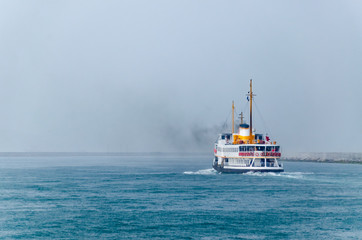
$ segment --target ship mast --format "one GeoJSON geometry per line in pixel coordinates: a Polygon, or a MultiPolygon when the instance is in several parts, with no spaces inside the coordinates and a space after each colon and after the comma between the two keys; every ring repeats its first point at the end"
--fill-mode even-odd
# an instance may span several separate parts
{"type": "Polygon", "coordinates": [[[232,101],[232,133],[234,133],[234,109],[235,109],[234,105],[234,101],[232,101]]]}
{"type": "Polygon", "coordinates": [[[249,135],[251,139],[252,137],[252,99],[253,95],[252,90],[252,79],[250,79],[250,90],[249,94],[250,102],[250,133],[249,135]]]}

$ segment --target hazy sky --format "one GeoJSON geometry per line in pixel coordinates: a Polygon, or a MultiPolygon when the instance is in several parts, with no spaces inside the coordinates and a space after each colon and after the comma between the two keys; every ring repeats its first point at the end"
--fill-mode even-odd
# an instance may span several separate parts
{"type": "Polygon", "coordinates": [[[230,125],[231,101],[235,100],[238,113],[245,107],[250,78],[253,78],[256,104],[266,125],[256,110],[254,127],[261,132],[267,131],[287,152],[306,151],[341,151],[362,152],[362,1],[356,1],[193,1],[140,1],[136,0],[122,1],[2,1],[0,7],[0,151],[190,151],[212,151],[213,143],[227,117],[230,125]]]}

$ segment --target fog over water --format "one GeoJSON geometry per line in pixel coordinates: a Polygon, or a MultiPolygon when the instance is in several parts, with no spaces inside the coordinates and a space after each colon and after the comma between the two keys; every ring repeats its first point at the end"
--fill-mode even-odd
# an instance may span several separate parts
{"type": "Polygon", "coordinates": [[[0,1],[0,151],[32,151],[141,152],[145,151],[160,152],[199,152],[212,151],[212,145],[219,131],[228,131],[222,128],[226,121],[231,129],[231,101],[235,100],[237,113],[244,109],[250,79],[253,79],[256,106],[262,117],[255,108],[254,125],[257,131],[267,132],[282,145],[285,152],[361,152],[362,140],[362,66],[362,4],[358,1],[321,1],[315,2],[257,1],[79,1],[0,1]]]}

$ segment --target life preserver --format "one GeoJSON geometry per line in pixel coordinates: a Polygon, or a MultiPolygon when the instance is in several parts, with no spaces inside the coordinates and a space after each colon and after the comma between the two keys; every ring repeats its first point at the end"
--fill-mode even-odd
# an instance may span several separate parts
{"type": "Polygon", "coordinates": [[[270,152],[269,153],[268,151],[267,156],[270,156],[270,152]]]}
{"type": "Polygon", "coordinates": [[[257,153],[255,153],[255,156],[259,156],[259,154],[257,153]]]}

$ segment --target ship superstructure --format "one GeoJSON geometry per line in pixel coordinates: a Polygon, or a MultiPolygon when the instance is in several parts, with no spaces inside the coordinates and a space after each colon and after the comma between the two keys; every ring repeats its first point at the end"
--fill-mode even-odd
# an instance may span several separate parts
{"type": "Polygon", "coordinates": [[[214,153],[213,168],[219,172],[232,173],[243,173],[251,171],[260,172],[280,172],[284,171],[282,164],[278,162],[281,156],[281,150],[279,145],[275,141],[271,141],[270,137],[255,133],[252,126],[252,102],[254,96],[252,90],[252,80],[250,80],[250,90],[247,96],[248,100],[250,103],[250,124],[244,123],[242,115],[238,131],[235,133],[234,126],[234,101],[232,105],[232,132],[219,134],[214,146],[214,153]]]}

